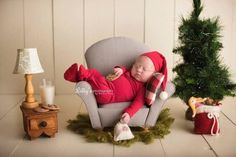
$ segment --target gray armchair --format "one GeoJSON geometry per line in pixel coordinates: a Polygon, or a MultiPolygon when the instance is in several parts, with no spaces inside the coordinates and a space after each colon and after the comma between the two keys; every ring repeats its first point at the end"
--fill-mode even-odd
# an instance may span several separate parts
{"type": "MultiPolygon", "coordinates": [[[[150,49],[144,44],[125,37],[114,37],[106,39],[97,42],[87,49],[85,53],[85,57],[87,64],[88,68],[95,68],[101,72],[105,76],[112,71],[113,66],[121,64],[129,68],[134,61],[135,58],[144,52],[150,51],[150,49]]],[[[118,122],[123,110],[131,103],[129,102],[114,103],[107,105],[103,105],[97,104],[96,100],[91,88],[90,84],[85,81],[81,81],[76,84],[76,92],[83,100],[89,115],[91,123],[93,128],[98,129],[102,129],[105,127],[114,126],[118,122]]],[[[129,126],[139,126],[144,128],[148,128],[155,125],[157,119],[164,104],[166,100],[164,101],[158,98],[150,108],[145,107],[145,105],[132,117],[129,123],[129,126]]],[[[174,83],[168,82],[166,87],[169,97],[173,95],[175,88],[174,83]]]]}

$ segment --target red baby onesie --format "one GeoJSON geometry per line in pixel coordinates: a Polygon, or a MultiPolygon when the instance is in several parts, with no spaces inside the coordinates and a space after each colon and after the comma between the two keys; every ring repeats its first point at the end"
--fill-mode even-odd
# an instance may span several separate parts
{"type": "Polygon", "coordinates": [[[121,67],[123,71],[123,73],[120,77],[113,81],[109,81],[103,76],[95,69],[87,69],[82,65],[80,65],[79,70],[77,64],[74,64],[65,72],[64,77],[66,80],[74,82],[78,82],[83,80],[88,82],[91,85],[97,101],[100,104],[106,104],[110,103],[119,102],[132,101],[129,107],[128,107],[123,111],[128,113],[131,117],[143,106],[145,102],[144,99],[145,90],[144,83],[136,80],[136,79],[131,76],[130,70],[127,70],[125,67],[121,67]]]}

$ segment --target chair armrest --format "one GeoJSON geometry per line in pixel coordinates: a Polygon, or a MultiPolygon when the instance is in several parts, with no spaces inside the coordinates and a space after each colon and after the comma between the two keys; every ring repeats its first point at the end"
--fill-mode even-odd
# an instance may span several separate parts
{"type": "Polygon", "coordinates": [[[145,127],[150,127],[154,126],[158,118],[163,106],[168,99],[169,98],[174,94],[175,90],[175,86],[172,82],[168,81],[166,87],[166,91],[168,94],[168,98],[165,100],[161,100],[159,97],[160,90],[157,95],[158,95],[155,101],[150,108],[147,119],[146,120],[145,127]]]}
{"type": "Polygon", "coordinates": [[[84,81],[81,81],[77,83],[75,89],[76,94],[80,96],[82,99],[85,105],[90,118],[91,123],[93,128],[98,129],[102,129],[101,121],[100,120],[98,110],[98,105],[90,84],[88,82],[84,81]]]}

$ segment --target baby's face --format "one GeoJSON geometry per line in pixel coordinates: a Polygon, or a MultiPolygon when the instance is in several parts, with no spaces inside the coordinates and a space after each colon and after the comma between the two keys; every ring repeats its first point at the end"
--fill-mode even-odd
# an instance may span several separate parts
{"type": "Polygon", "coordinates": [[[155,72],[155,68],[152,61],[151,60],[151,59],[145,56],[139,56],[136,60],[132,67],[131,71],[131,75],[137,80],[143,82],[147,82],[153,74],[155,72]]]}

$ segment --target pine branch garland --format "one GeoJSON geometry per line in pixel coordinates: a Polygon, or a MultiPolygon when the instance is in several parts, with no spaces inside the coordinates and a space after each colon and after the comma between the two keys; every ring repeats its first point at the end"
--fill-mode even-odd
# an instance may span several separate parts
{"type": "Polygon", "coordinates": [[[152,143],[155,139],[160,138],[164,138],[164,136],[170,133],[170,127],[174,120],[175,119],[170,116],[170,109],[166,108],[161,112],[155,126],[151,128],[148,132],[144,131],[143,128],[137,127],[131,127],[131,129],[135,137],[134,138],[130,140],[116,141],[113,140],[113,132],[114,128],[106,128],[100,131],[93,129],[90,122],[89,117],[87,114],[78,114],[77,118],[74,120],[68,120],[69,125],[67,127],[74,132],[79,134],[84,135],[84,136],[88,142],[111,143],[117,145],[128,147],[132,144],[136,142],[142,142],[146,144],[148,144],[152,143]]]}

